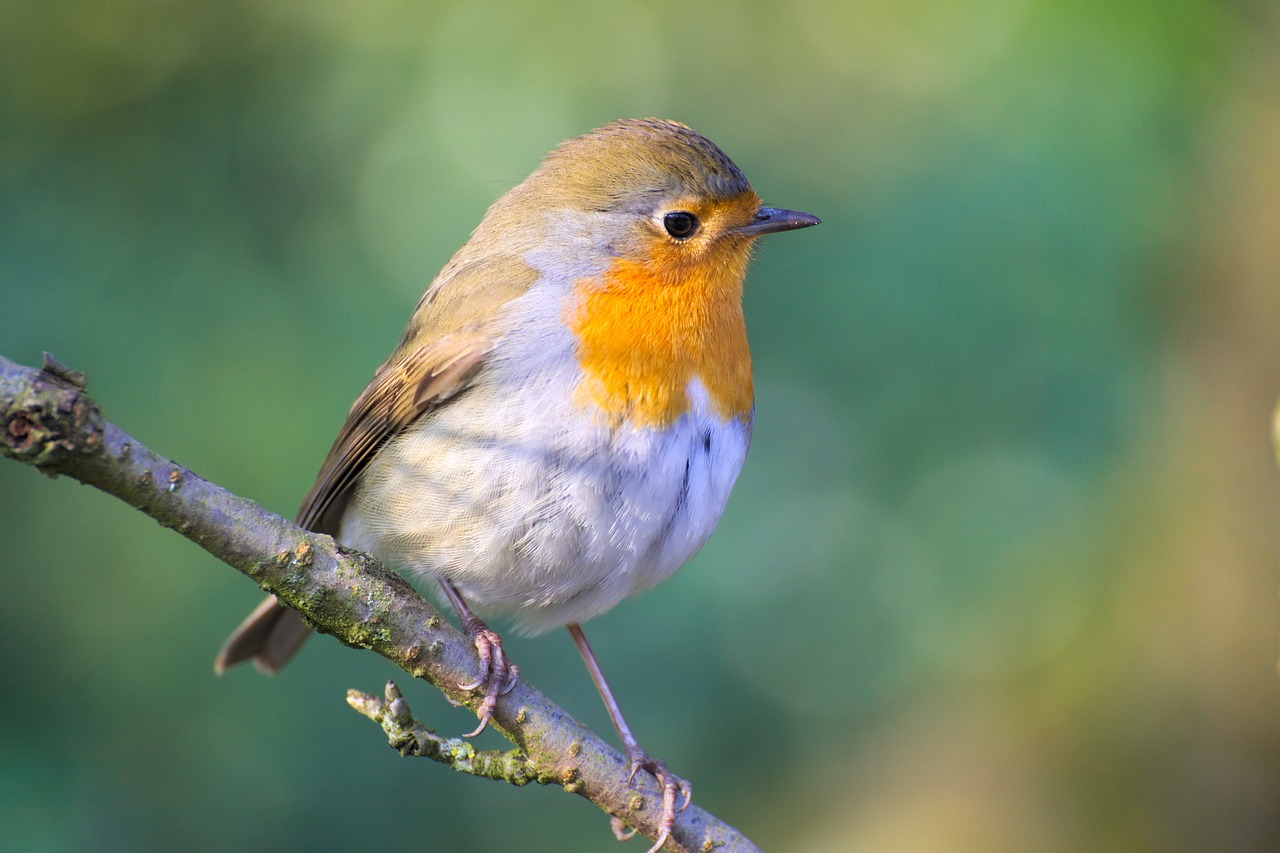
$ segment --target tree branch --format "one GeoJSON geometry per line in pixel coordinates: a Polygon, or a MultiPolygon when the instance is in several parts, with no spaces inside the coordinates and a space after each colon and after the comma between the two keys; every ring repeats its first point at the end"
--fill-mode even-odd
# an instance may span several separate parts
{"type": "MultiPolygon", "coordinates": [[[[96,403],[85,393],[84,375],[66,369],[46,354],[42,369],[24,367],[0,356],[0,455],[24,462],[51,476],[66,475],[111,494],[186,537],[298,610],[309,624],[349,646],[371,650],[474,710],[481,698],[457,686],[477,681],[479,665],[474,646],[408,584],[369,555],[341,547],[330,537],[312,533],[246,499],[234,495],[148,449],[102,417],[96,403]]],[[[558,785],[591,801],[618,820],[656,839],[662,806],[661,792],[648,774],[638,774],[631,788],[629,761],[521,678],[510,693],[500,698],[491,724],[519,749],[505,753],[476,751],[465,741],[438,738],[414,722],[397,690],[389,684],[386,700],[351,691],[348,702],[381,725],[401,753],[426,755],[464,772],[523,785],[530,781],[558,785]]],[[[755,851],[755,846],[733,828],[694,805],[680,814],[665,849],[693,851],[755,851]]]]}

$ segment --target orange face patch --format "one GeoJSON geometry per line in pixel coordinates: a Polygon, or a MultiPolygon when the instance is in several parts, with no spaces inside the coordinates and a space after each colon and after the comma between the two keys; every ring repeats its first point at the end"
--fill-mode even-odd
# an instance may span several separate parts
{"type": "MultiPolygon", "coordinates": [[[[687,386],[695,377],[705,387],[715,412],[724,420],[749,416],[753,399],[750,357],[741,305],[742,285],[749,254],[749,242],[742,239],[715,240],[725,227],[714,210],[701,217],[707,232],[704,245],[678,244],[656,235],[645,259],[617,259],[600,279],[583,280],[575,289],[579,307],[567,321],[578,338],[578,359],[586,376],[577,391],[579,401],[599,409],[614,423],[627,419],[639,425],[657,428],[670,425],[688,410],[687,386]]],[[[759,203],[749,199],[734,199],[734,208],[751,209],[744,217],[737,209],[721,212],[747,222],[759,203]]]]}

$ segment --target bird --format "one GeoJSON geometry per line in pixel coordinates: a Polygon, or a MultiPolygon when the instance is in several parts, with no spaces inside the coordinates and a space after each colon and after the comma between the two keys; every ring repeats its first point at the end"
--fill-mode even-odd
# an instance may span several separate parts
{"type": "MultiPolygon", "coordinates": [[[[470,237],[426,288],[394,350],[354,402],[296,517],[299,524],[438,586],[478,650],[482,677],[462,688],[482,692],[477,735],[520,674],[486,620],[503,617],[527,635],[567,626],[610,715],[631,763],[630,784],[641,769],[653,775],[665,793],[659,850],[691,797],[691,786],[642,749],[626,722],[580,625],[669,577],[698,552],[716,527],[747,453],[755,420],[752,368],[742,304],[744,276],[757,237],[820,224],[811,213],[765,206],[737,165],[712,141],[678,121],[644,118],[618,120],[558,144],[529,176],[494,202],[470,237]]],[[[216,672],[248,660],[272,674],[291,658],[311,631],[298,614],[270,596],[239,625],[217,654],[216,672]]]]}

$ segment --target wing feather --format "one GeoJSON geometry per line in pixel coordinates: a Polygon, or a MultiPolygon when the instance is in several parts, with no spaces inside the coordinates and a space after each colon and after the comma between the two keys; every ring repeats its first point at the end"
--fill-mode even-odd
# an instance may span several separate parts
{"type": "Polygon", "coordinates": [[[502,305],[527,291],[537,277],[536,271],[518,258],[504,257],[467,263],[465,259],[454,259],[423,297],[397,350],[376,372],[371,382],[355,401],[296,516],[300,526],[335,536],[352,490],[371,459],[386,442],[443,403],[466,391],[500,336],[497,318],[502,305]]]}
{"type": "Polygon", "coordinates": [[[374,455],[385,442],[442,402],[463,392],[483,363],[493,341],[482,335],[450,335],[439,341],[413,350],[402,359],[388,362],[378,371],[370,384],[354,403],[310,490],[302,502],[297,518],[299,524],[311,530],[336,535],[340,517],[356,481],[374,455]]]}

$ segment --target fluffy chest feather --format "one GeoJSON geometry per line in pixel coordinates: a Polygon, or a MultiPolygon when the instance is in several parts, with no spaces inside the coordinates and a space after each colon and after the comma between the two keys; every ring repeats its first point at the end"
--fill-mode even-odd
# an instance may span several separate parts
{"type": "MultiPolygon", "coordinates": [[[[340,539],[421,576],[450,578],[478,613],[510,616],[521,630],[536,633],[603,613],[628,596],[652,586],[674,573],[705,543],[719,519],[746,454],[751,432],[750,400],[742,417],[722,415],[725,398],[691,368],[685,384],[664,396],[661,410],[645,402],[631,411],[669,412],[672,399],[682,401],[681,411],[657,426],[634,418],[605,418],[575,395],[589,373],[576,362],[577,338],[566,326],[535,323],[508,338],[471,388],[385,446],[370,464],[344,518],[340,539]]],[[[524,317],[564,309],[531,291],[516,308],[524,317]]]]}
{"type": "Polygon", "coordinates": [[[661,255],[645,261],[617,260],[598,278],[581,280],[575,289],[577,302],[565,320],[577,338],[576,355],[585,375],[576,395],[580,405],[595,406],[615,424],[623,420],[660,429],[671,425],[690,407],[689,386],[695,379],[705,391],[710,411],[724,419],[749,417],[753,401],[751,364],[741,303],[746,254],[736,251],[693,267],[667,262],[661,255]]]}
{"type": "Polygon", "coordinates": [[[491,422],[469,418],[461,400],[387,446],[371,464],[343,521],[342,540],[420,575],[452,579],[477,612],[512,616],[520,629],[536,633],[603,613],[625,598],[654,585],[677,571],[706,541],[719,519],[748,449],[750,423],[740,419],[724,421],[706,407],[707,395],[696,382],[690,393],[696,404],[668,428],[657,430],[630,425],[610,430],[575,408],[552,410],[557,418],[494,434],[491,422]]]}

